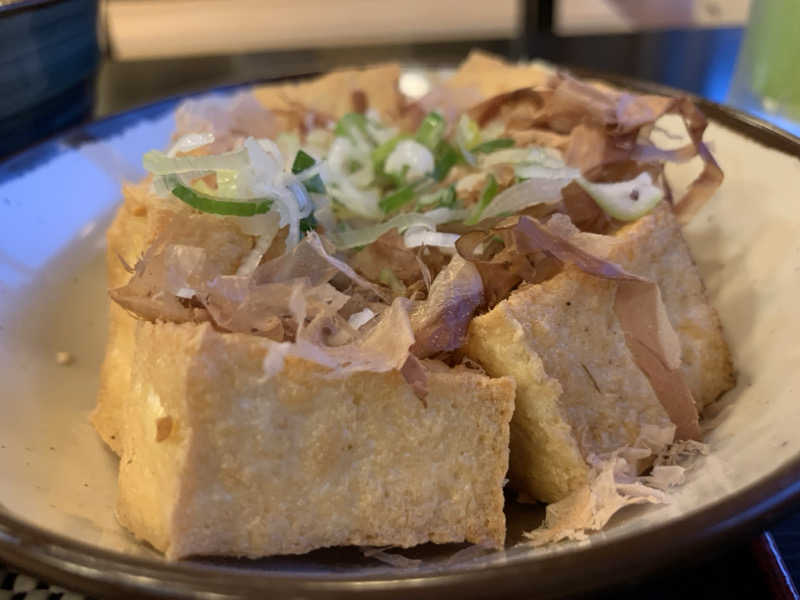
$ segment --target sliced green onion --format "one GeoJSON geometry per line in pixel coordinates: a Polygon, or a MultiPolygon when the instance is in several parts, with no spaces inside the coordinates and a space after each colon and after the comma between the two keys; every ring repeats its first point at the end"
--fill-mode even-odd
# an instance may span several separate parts
{"type": "Polygon", "coordinates": [[[359,160],[351,158],[345,164],[345,173],[351,175],[356,172],[362,169],[363,165],[359,160]]]}
{"type": "Polygon", "coordinates": [[[470,150],[474,153],[491,153],[503,149],[511,147],[514,145],[514,140],[507,138],[497,138],[499,139],[490,140],[479,144],[470,150]]]}
{"type": "Polygon", "coordinates": [[[614,183],[592,183],[581,177],[575,181],[586,191],[609,216],[622,221],[633,221],[643,216],[652,210],[663,198],[663,192],[658,186],[654,184],[650,174],[645,172],[640,174],[632,180],[614,183]]]}
{"type": "Polygon", "coordinates": [[[386,232],[393,228],[397,228],[401,233],[411,226],[419,225],[429,227],[433,229],[440,224],[460,221],[467,216],[466,211],[462,209],[437,208],[424,213],[414,212],[400,213],[384,222],[375,225],[362,228],[333,232],[331,236],[338,249],[345,249],[365,246],[378,238],[386,232]]]}
{"type": "Polygon", "coordinates": [[[247,166],[249,161],[247,150],[243,149],[233,152],[216,155],[171,157],[157,150],[152,150],[144,154],[142,161],[143,166],[148,172],[158,175],[167,175],[175,173],[183,173],[197,171],[209,171],[230,170],[237,171],[247,166]]]}
{"type": "Polygon", "coordinates": [[[230,198],[236,198],[238,194],[238,187],[239,171],[220,170],[216,172],[216,191],[211,193],[212,195],[230,198]]]}
{"type": "Polygon", "coordinates": [[[299,222],[299,228],[302,235],[317,228],[318,224],[317,220],[313,212],[306,217],[302,218],[299,222]]]}
{"type": "Polygon", "coordinates": [[[540,205],[552,205],[561,201],[562,197],[561,190],[570,183],[571,179],[551,178],[540,177],[510,186],[495,196],[490,205],[485,208],[481,216],[482,219],[505,216],[517,213],[529,207],[540,205]]]}
{"type": "Polygon", "coordinates": [[[202,179],[194,180],[191,188],[200,193],[210,195],[222,199],[237,200],[238,196],[238,173],[233,171],[216,171],[216,187],[212,188],[202,179]]]}
{"type": "Polygon", "coordinates": [[[474,225],[481,220],[481,216],[485,209],[491,202],[498,193],[498,185],[493,175],[489,173],[488,180],[472,213],[464,222],[467,225],[474,225]]]}
{"type": "Polygon", "coordinates": [[[356,144],[358,141],[358,135],[362,136],[366,140],[370,139],[367,127],[367,119],[363,114],[357,113],[348,113],[341,117],[335,126],[334,131],[336,135],[349,138],[356,144]]]}
{"type": "Polygon", "coordinates": [[[418,142],[433,150],[442,139],[446,128],[446,123],[442,115],[437,112],[430,112],[424,119],[420,125],[416,133],[415,138],[418,142]]]}
{"type": "Polygon", "coordinates": [[[467,150],[471,150],[480,143],[480,129],[477,123],[466,114],[462,114],[456,128],[456,143],[467,150]]]}
{"type": "MultiPolygon", "coordinates": [[[[316,164],[315,159],[302,150],[299,150],[292,165],[292,173],[298,174],[310,168],[316,164]]],[[[325,194],[326,192],[324,184],[320,175],[317,174],[303,182],[304,187],[310,192],[314,193],[325,194]]]]}
{"type": "Polygon", "coordinates": [[[458,203],[458,200],[454,185],[450,185],[445,191],[443,196],[437,204],[437,207],[455,208],[458,203]]]}
{"type": "Polygon", "coordinates": [[[565,166],[552,167],[533,163],[535,164],[521,164],[514,166],[515,175],[527,179],[563,179],[569,181],[580,177],[580,170],[571,167],[565,166]]]}
{"type": "Polygon", "coordinates": [[[377,172],[383,172],[385,162],[388,157],[394,150],[399,142],[410,137],[405,134],[401,134],[394,137],[381,144],[371,152],[371,156],[376,173],[377,172]]]}
{"type": "Polygon", "coordinates": [[[448,187],[428,194],[423,195],[418,198],[417,205],[419,207],[433,206],[437,207],[454,208],[457,203],[457,197],[454,184],[448,187]]]}
{"type": "Polygon", "coordinates": [[[384,172],[385,180],[390,181],[389,187],[402,188],[410,185],[407,178],[407,175],[410,167],[408,165],[404,165],[402,171],[399,173],[388,172],[384,172]]]}
{"type": "Polygon", "coordinates": [[[389,213],[393,212],[412,201],[415,195],[415,186],[411,185],[406,185],[384,196],[379,202],[379,206],[385,213],[389,213]]]}
{"type": "Polygon", "coordinates": [[[434,152],[434,158],[435,164],[434,166],[433,177],[436,181],[440,181],[444,180],[452,167],[463,161],[461,153],[454,147],[443,139],[437,146],[434,152]]]}
{"type": "Polygon", "coordinates": [[[298,150],[292,166],[292,173],[297,174],[315,165],[316,161],[308,154],[302,150],[298,150]]]}
{"type": "Polygon", "coordinates": [[[180,183],[171,186],[171,191],[173,195],[194,208],[203,212],[222,215],[249,216],[269,212],[274,200],[267,198],[257,198],[246,201],[233,201],[220,199],[194,190],[180,183]]]}

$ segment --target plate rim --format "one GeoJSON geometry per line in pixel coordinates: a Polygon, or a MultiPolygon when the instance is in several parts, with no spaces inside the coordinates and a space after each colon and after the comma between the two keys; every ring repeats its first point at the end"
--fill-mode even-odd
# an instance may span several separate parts
{"type": "MultiPolygon", "coordinates": [[[[567,552],[527,558],[519,557],[506,564],[454,567],[437,572],[418,573],[408,570],[364,576],[285,575],[186,561],[168,562],[109,550],[53,532],[14,517],[0,505],[0,559],[28,573],[41,574],[56,583],[90,593],[127,593],[150,596],[235,598],[265,592],[327,596],[351,592],[373,597],[415,593],[415,597],[435,597],[445,589],[467,595],[522,592],[552,597],[618,583],[624,579],[695,558],[703,550],[764,527],[800,502],[800,453],[781,468],[728,497],[663,524],[655,524],[612,540],[600,540],[590,546],[570,548],[567,552]]],[[[776,125],[738,109],[660,84],[599,71],[565,67],[570,72],[640,92],[689,96],[708,118],[770,148],[800,159],[800,139],[776,125]]],[[[70,149],[84,140],[97,139],[91,129],[123,122],[138,114],[137,121],[152,113],[161,114],[181,100],[214,93],[231,92],[257,85],[313,77],[318,72],[217,86],[189,93],[173,95],[70,128],[0,161],[0,172],[18,161],[25,162],[48,145],[62,143],[70,149]]]]}

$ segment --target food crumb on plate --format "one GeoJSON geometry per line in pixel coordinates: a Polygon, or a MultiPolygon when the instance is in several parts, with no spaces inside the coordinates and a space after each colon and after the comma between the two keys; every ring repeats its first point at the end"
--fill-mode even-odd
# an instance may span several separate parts
{"type": "Polygon", "coordinates": [[[55,359],[57,364],[61,366],[68,366],[74,362],[74,358],[72,354],[68,352],[64,351],[56,352],[55,359]]]}

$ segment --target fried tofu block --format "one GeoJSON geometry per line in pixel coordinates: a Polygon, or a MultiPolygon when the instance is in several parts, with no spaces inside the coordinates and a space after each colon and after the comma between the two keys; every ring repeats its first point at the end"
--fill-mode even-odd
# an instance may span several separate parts
{"type": "MultiPolygon", "coordinates": [[[[207,325],[140,322],[114,303],[110,305],[109,336],[97,406],[90,419],[100,435],[120,457],[118,515],[122,524],[172,558],[196,554],[262,555],[304,552],[317,547],[342,544],[411,545],[426,542],[472,541],[501,547],[505,534],[502,487],[508,464],[508,428],[513,408],[514,381],[455,371],[431,373],[429,394],[424,403],[416,397],[399,373],[362,373],[343,379],[325,379],[324,369],[298,359],[288,360],[282,373],[267,381],[262,365],[268,342],[249,335],[219,333],[207,325]]],[[[110,287],[121,286],[130,276],[119,257],[131,266],[182,206],[153,199],[144,184],[125,188],[125,201],[108,233],[107,271],[110,287]]],[[[198,225],[182,243],[214,248],[215,271],[233,272],[253,241],[216,217],[194,217],[198,225]]]]}
{"type": "Polygon", "coordinates": [[[475,318],[470,327],[466,351],[494,376],[509,375],[515,378],[518,388],[515,412],[512,424],[510,477],[515,487],[531,498],[548,502],[557,501],[587,482],[588,466],[585,459],[590,453],[599,454],[634,444],[645,424],[665,429],[672,424],[645,377],[635,364],[626,344],[623,331],[613,309],[617,283],[596,279],[571,267],[546,282],[521,288],[487,314],[475,318]]]}
{"type": "MultiPolygon", "coordinates": [[[[121,453],[121,431],[122,399],[126,396],[129,386],[134,326],[136,321],[114,302],[109,303],[109,325],[105,356],[101,370],[97,404],[89,419],[105,443],[117,454],[121,453]]],[[[132,266],[155,236],[161,223],[169,215],[159,214],[151,208],[147,198],[147,184],[123,186],[124,201],[107,233],[106,271],[109,290],[125,284],[130,277],[122,261],[132,266]]]]}
{"type": "MultiPolygon", "coordinates": [[[[548,502],[557,501],[586,482],[588,471],[586,456],[605,453],[636,443],[645,431],[666,431],[671,422],[644,375],[634,363],[613,308],[617,284],[584,274],[571,266],[542,284],[525,286],[471,323],[466,350],[469,356],[481,362],[492,376],[509,375],[517,380],[517,400],[511,431],[510,478],[516,487],[532,498],[548,502]]],[[[642,219],[617,231],[609,258],[634,272],[658,281],[667,311],[681,341],[684,365],[681,369],[700,407],[706,404],[733,385],[730,359],[715,312],[704,297],[703,286],[670,208],[664,204],[642,219]]]]}
{"type": "MultiPolygon", "coordinates": [[[[188,212],[187,207],[179,202],[160,200],[149,193],[149,181],[127,185],[123,188],[124,201],[107,233],[106,269],[109,290],[124,285],[131,277],[125,265],[133,266],[148,246],[177,213],[188,212]]],[[[132,347],[136,320],[117,304],[111,302],[109,308],[109,326],[105,358],[101,368],[98,401],[90,420],[102,438],[116,454],[121,452],[120,434],[122,409],[121,404],[129,390],[131,365],[134,356],[132,347]]],[[[199,215],[193,218],[197,226],[186,234],[190,237],[175,242],[212,249],[216,272],[227,274],[234,272],[242,258],[252,247],[252,238],[241,233],[238,228],[215,216],[199,215]]]]}
{"type": "Polygon", "coordinates": [[[255,336],[217,332],[209,325],[141,322],[136,325],[129,395],[124,400],[118,507],[120,522],[171,558],[208,554],[246,556],[298,553],[333,545],[392,545],[407,547],[426,542],[475,542],[501,548],[505,535],[502,488],[508,461],[508,426],[513,409],[514,383],[510,378],[493,379],[473,372],[451,370],[431,372],[426,400],[420,400],[398,372],[353,374],[344,378],[327,378],[325,369],[301,359],[288,357],[282,371],[268,379],[262,366],[270,343],[255,336]]]}
{"type": "Polygon", "coordinates": [[[397,81],[402,71],[400,65],[392,63],[374,65],[359,69],[341,69],[307,81],[279,85],[267,85],[254,88],[253,95],[265,106],[276,111],[291,110],[296,102],[308,108],[336,118],[355,110],[353,94],[362,93],[369,107],[381,113],[386,113],[397,109],[401,96],[397,86],[397,81]]]}
{"type": "Polygon", "coordinates": [[[445,85],[450,88],[471,89],[477,90],[484,99],[525,87],[537,87],[546,85],[554,74],[554,70],[544,63],[539,62],[523,63],[510,63],[500,57],[478,50],[473,50],[465,60],[447,81],[445,85]]]}
{"type": "Polygon", "coordinates": [[[706,297],[703,283],[681,233],[680,226],[669,206],[663,202],[647,216],[621,229],[616,235],[622,242],[612,252],[610,259],[635,273],[656,281],[659,285],[668,316],[681,341],[683,375],[700,411],[735,385],[734,369],[718,316],[706,297]]]}

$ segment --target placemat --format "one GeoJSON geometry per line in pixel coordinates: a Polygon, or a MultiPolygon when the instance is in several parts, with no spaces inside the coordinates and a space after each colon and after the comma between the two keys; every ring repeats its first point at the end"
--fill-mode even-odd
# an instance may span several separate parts
{"type": "Polygon", "coordinates": [[[19,573],[0,562],[0,600],[90,600],[85,596],[57,586],[51,586],[31,576],[19,573]]]}

